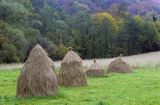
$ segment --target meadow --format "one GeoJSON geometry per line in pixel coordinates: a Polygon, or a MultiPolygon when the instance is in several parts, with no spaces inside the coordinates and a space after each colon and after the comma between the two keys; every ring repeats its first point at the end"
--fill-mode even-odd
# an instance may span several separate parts
{"type": "Polygon", "coordinates": [[[16,95],[16,86],[17,78],[19,74],[19,70],[17,69],[13,69],[9,70],[1,70],[0,73],[0,105],[159,105],[160,103],[160,69],[135,69],[133,74],[115,74],[117,73],[110,74],[106,74],[105,76],[97,78],[89,77],[88,80],[88,86],[84,87],[76,88],[67,88],[61,87],[60,86],[58,95],[55,97],[30,97],[22,99],[17,98],[16,95]]]}
{"type": "MultiPolygon", "coordinates": [[[[56,105],[111,105],[159,105],[160,103],[160,99],[159,101],[160,95],[160,58],[158,58],[160,52],[152,52],[154,53],[150,53],[135,55],[133,56],[123,57],[123,60],[127,62],[133,67],[135,68],[134,73],[130,74],[115,74],[117,73],[107,74],[106,72],[105,76],[97,78],[92,77],[88,77],[88,86],[84,87],[76,88],[71,88],[59,87],[59,91],[57,96],[53,97],[52,96],[48,97],[30,97],[22,99],[17,98],[16,95],[16,86],[17,80],[19,73],[19,69],[16,68],[21,68],[23,64],[1,64],[0,67],[0,105],[56,105]]],[[[112,60],[113,61],[116,58],[112,58],[108,59],[97,59],[97,61],[104,70],[112,60]]],[[[92,60],[83,60],[84,69],[87,69],[89,65],[94,61],[92,60]]],[[[56,69],[58,72],[60,65],[61,61],[57,61],[53,63],[55,63],[56,69]]]]}

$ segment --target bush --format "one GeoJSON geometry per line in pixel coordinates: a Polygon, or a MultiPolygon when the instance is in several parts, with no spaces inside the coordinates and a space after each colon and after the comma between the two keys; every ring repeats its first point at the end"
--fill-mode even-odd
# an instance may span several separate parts
{"type": "Polygon", "coordinates": [[[68,50],[68,48],[61,43],[61,44],[58,45],[57,49],[57,53],[58,59],[62,59],[64,57],[68,50]]]}
{"type": "Polygon", "coordinates": [[[0,53],[1,57],[0,61],[5,63],[18,62],[19,62],[19,58],[17,56],[17,50],[15,46],[11,44],[5,43],[2,45],[2,50],[0,51],[1,55],[0,53]]]}

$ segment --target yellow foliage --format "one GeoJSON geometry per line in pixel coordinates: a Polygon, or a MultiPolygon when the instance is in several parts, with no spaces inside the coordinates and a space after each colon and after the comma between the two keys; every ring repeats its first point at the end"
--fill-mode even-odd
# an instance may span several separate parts
{"type": "Polygon", "coordinates": [[[160,21],[158,21],[154,22],[155,25],[159,32],[160,34],[160,21]]]}
{"type": "Polygon", "coordinates": [[[105,22],[109,27],[112,27],[110,28],[116,32],[118,32],[120,29],[120,24],[123,24],[121,22],[124,22],[122,21],[120,22],[113,17],[112,15],[106,12],[101,12],[103,13],[98,13],[93,15],[94,23],[95,23],[97,27],[101,27],[99,26],[105,22]]]}

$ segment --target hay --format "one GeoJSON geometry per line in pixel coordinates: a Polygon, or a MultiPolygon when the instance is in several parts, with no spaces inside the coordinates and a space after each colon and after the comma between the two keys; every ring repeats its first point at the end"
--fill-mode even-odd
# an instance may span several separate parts
{"type": "Polygon", "coordinates": [[[59,85],[67,87],[73,87],[86,86],[87,84],[87,80],[86,75],[83,70],[82,64],[82,60],[77,53],[75,53],[71,48],[65,56],[62,62],[60,70],[58,77],[58,79],[59,85]]]}
{"type": "Polygon", "coordinates": [[[17,97],[22,97],[39,96],[53,96],[57,94],[58,89],[58,85],[57,80],[55,74],[52,69],[51,66],[51,60],[49,60],[49,58],[46,53],[40,45],[36,45],[32,50],[27,60],[21,70],[20,73],[18,80],[17,87],[17,97]]]}
{"type": "Polygon", "coordinates": [[[86,72],[87,76],[97,77],[102,76],[103,76],[105,72],[102,70],[96,61],[95,59],[94,62],[89,68],[86,72]]]}
{"type": "Polygon", "coordinates": [[[108,72],[112,72],[121,73],[125,73],[123,74],[128,73],[132,73],[133,71],[132,72],[132,67],[128,64],[123,61],[121,57],[123,56],[121,54],[120,57],[115,60],[116,61],[111,62],[108,68],[108,72]]]}
{"type": "Polygon", "coordinates": [[[51,69],[52,67],[53,72],[57,75],[57,72],[56,72],[54,63],[52,59],[50,58],[49,58],[51,69]]]}

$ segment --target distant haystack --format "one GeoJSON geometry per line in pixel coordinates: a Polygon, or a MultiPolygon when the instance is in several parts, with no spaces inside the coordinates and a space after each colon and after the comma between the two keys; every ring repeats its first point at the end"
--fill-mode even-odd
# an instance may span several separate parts
{"type": "Polygon", "coordinates": [[[121,56],[122,58],[122,53],[119,57],[119,59],[118,57],[115,61],[111,62],[111,63],[108,68],[108,72],[112,72],[123,73],[132,73],[133,71],[132,72],[132,67],[128,64],[123,61],[122,60],[121,56]]]}
{"type": "Polygon", "coordinates": [[[95,59],[94,62],[89,68],[86,72],[87,76],[92,76],[96,77],[103,76],[105,72],[102,70],[96,61],[95,59]]]}
{"type": "Polygon", "coordinates": [[[53,96],[57,94],[58,89],[58,85],[57,81],[56,76],[51,67],[51,61],[44,50],[43,49],[40,45],[36,45],[32,50],[27,60],[22,68],[18,79],[17,88],[17,96],[20,97],[38,96],[53,96]]]}
{"type": "Polygon", "coordinates": [[[68,87],[73,87],[86,86],[87,84],[87,79],[85,74],[83,70],[82,64],[82,60],[79,56],[78,54],[71,50],[73,49],[71,47],[68,52],[63,59],[60,70],[58,77],[58,81],[60,85],[68,87]]]}

